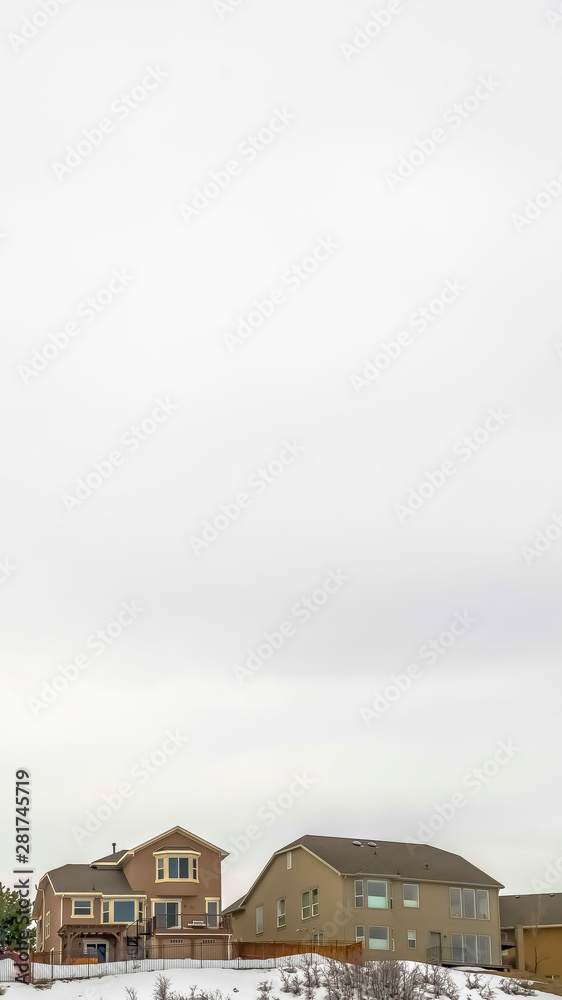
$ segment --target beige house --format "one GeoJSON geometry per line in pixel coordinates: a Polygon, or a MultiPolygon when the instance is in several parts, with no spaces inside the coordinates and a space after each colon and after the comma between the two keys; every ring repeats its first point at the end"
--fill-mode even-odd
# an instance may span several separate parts
{"type": "Polygon", "coordinates": [[[389,958],[456,965],[467,964],[502,969],[498,892],[502,885],[460,856],[430,846],[332,837],[305,836],[275,853],[247,893],[224,911],[231,917],[233,940],[256,941],[309,941],[315,943],[361,940],[366,958],[377,960],[389,958]]]}
{"type": "Polygon", "coordinates": [[[520,971],[534,973],[542,977],[558,981],[562,979],[562,893],[500,896],[500,912],[503,953],[505,964],[512,968],[520,971]]]}
{"type": "Polygon", "coordinates": [[[89,864],[68,864],[47,872],[39,882],[33,913],[37,923],[37,952],[49,955],[54,962],[64,962],[83,956],[102,962],[134,957],[156,957],[174,953],[181,957],[199,957],[205,954],[204,946],[214,945],[213,958],[217,953],[216,945],[229,941],[228,920],[221,915],[221,861],[227,856],[226,852],[177,825],[172,829],[132,849],[118,850],[89,864]]]}

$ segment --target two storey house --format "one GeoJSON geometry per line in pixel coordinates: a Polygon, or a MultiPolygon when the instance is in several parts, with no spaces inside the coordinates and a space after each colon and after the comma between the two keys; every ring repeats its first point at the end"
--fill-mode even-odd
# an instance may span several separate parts
{"type": "Polygon", "coordinates": [[[365,957],[375,960],[392,958],[447,965],[477,965],[492,969],[502,967],[498,893],[502,885],[462,857],[424,844],[411,844],[307,835],[276,852],[246,894],[224,911],[231,917],[233,940],[258,941],[310,941],[312,945],[320,943],[362,941],[365,957]]]}
{"type": "Polygon", "coordinates": [[[37,925],[37,952],[45,954],[58,964],[84,957],[98,962],[115,961],[127,958],[162,957],[203,957],[206,952],[214,958],[226,953],[229,937],[228,920],[221,915],[221,862],[228,853],[177,825],[172,829],[132,849],[117,850],[88,864],[70,864],[48,871],[39,882],[33,912],[37,925]]]}

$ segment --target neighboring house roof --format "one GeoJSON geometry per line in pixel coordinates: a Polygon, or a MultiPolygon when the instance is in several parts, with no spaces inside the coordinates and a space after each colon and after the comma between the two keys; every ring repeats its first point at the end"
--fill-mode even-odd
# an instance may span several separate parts
{"type": "Polygon", "coordinates": [[[554,893],[552,894],[540,894],[508,895],[499,897],[500,909],[500,922],[502,927],[513,928],[518,925],[530,927],[545,925],[562,924],[562,893],[554,893]]]}
{"type": "Polygon", "coordinates": [[[458,855],[424,844],[409,844],[394,842],[378,841],[373,838],[361,840],[362,847],[356,846],[350,838],[330,837],[307,835],[276,851],[247,894],[223,911],[227,913],[244,907],[244,903],[275,857],[297,847],[303,847],[340,875],[398,877],[420,881],[435,881],[503,888],[502,884],[458,855]],[[376,848],[369,846],[369,842],[377,844],[376,848]]]}
{"type": "Polygon", "coordinates": [[[93,892],[123,894],[135,894],[124,874],[121,870],[92,869],[89,864],[68,864],[48,872],[51,882],[56,893],[80,893],[93,892]]]}

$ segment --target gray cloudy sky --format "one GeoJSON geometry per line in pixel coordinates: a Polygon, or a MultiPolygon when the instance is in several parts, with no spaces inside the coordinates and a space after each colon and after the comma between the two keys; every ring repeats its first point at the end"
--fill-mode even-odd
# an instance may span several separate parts
{"type": "Polygon", "coordinates": [[[57,9],[56,0],[5,0],[0,14],[3,154],[0,205],[3,354],[0,400],[4,413],[0,607],[2,734],[0,880],[12,879],[14,769],[28,766],[33,778],[33,863],[37,872],[139,843],[178,823],[233,852],[223,880],[225,904],[244,892],[274,849],[305,833],[401,840],[417,838],[465,856],[515,892],[531,891],[562,854],[559,832],[559,716],[562,342],[558,241],[562,216],[562,9],[555,0],[407,0],[367,4],[354,0],[223,0],[73,0],[57,9]]]}

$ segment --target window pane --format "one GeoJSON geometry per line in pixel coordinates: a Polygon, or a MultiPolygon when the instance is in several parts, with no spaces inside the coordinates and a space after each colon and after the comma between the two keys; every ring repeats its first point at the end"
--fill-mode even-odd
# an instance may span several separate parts
{"type": "Polygon", "coordinates": [[[463,904],[463,916],[466,918],[476,918],[475,889],[465,889],[462,890],[463,904]]]}
{"type": "Polygon", "coordinates": [[[408,947],[412,949],[416,947],[416,930],[407,930],[408,942],[408,947]]]}
{"type": "Polygon", "coordinates": [[[369,948],[376,950],[388,950],[388,927],[369,926],[369,948]]]}
{"type": "Polygon", "coordinates": [[[364,892],[363,880],[354,880],[355,906],[358,907],[364,907],[364,899],[363,890],[364,892]]]}
{"type": "Polygon", "coordinates": [[[164,879],[164,859],[160,857],[157,861],[157,875],[158,879],[164,879]]]}
{"type": "Polygon", "coordinates": [[[491,955],[491,937],[484,935],[478,935],[478,962],[486,964],[491,964],[492,960],[491,955]]]}
{"type": "Polygon", "coordinates": [[[134,913],[135,909],[134,905],[134,901],[114,901],[114,922],[127,922],[132,923],[134,920],[134,913]]]}
{"type": "Polygon", "coordinates": [[[368,908],[387,908],[387,883],[384,881],[375,881],[367,880],[368,908]]]}
{"type": "Polygon", "coordinates": [[[74,902],[74,913],[78,915],[91,915],[91,901],[87,900],[78,900],[74,902]]]}
{"type": "Polygon", "coordinates": [[[478,961],[477,950],[477,939],[475,934],[464,934],[464,946],[465,952],[464,961],[470,963],[475,963],[478,961]]]}
{"type": "Polygon", "coordinates": [[[312,889],[312,915],[314,916],[318,915],[319,910],[318,907],[318,889],[312,889]]]}
{"type": "Polygon", "coordinates": [[[179,878],[189,878],[189,858],[179,858],[179,878]]]}
{"type": "Polygon", "coordinates": [[[419,907],[419,885],[405,884],[403,887],[403,900],[404,906],[411,907],[419,907]]]}
{"type": "Polygon", "coordinates": [[[451,935],[452,961],[457,962],[464,962],[463,949],[463,938],[462,934],[453,933],[451,935]]]}
{"type": "Polygon", "coordinates": [[[450,917],[462,917],[461,891],[460,888],[449,888],[450,902],[450,917]]]}
{"type": "Polygon", "coordinates": [[[194,858],[192,860],[192,878],[197,881],[198,875],[198,859],[194,858]]]}
{"type": "Polygon", "coordinates": [[[263,933],[263,905],[256,907],[256,933],[263,933]]]}
{"type": "Polygon", "coordinates": [[[289,851],[286,856],[286,863],[287,869],[291,869],[292,867],[292,853],[293,852],[289,851]]]}
{"type": "Polygon", "coordinates": [[[356,941],[364,941],[365,935],[365,930],[364,925],[357,925],[355,929],[355,933],[356,941]]]}
{"type": "Polygon", "coordinates": [[[168,858],[168,878],[178,878],[178,858],[168,858]]]}
{"type": "Polygon", "coordinates": [[[109,922],[109,901],[102,901],[102,922],[104,923],[109,922]]]}
{"type": "Polygon", "coordinates": [[[479,919],[489,919],[490,914],[489,911],[489,895],[488,890],[477,890],[477,915],[479,919]]]}

